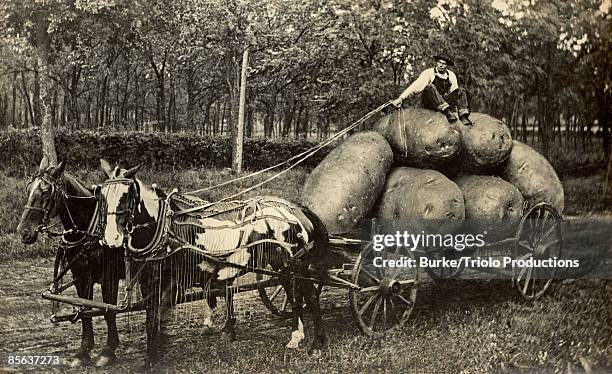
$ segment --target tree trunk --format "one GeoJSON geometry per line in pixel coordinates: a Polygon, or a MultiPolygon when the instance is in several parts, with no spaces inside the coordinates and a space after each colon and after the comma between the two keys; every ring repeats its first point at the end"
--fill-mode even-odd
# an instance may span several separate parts
{"type": "Polygon", "coordinates": [[[273,93],[272,96],[271,104],[270,105],[267,109],[266,115],[264,121],[264,136],[267,138],[271,138],[273,134],[274,124],[274,119],[276,108],[276,94],[273,93]]]}
{"type": "Polygon", "coordinates": [[[242,172],[243,156],[244,130],[245,115],[246,95],[247,73],[248,63],[249,47],[247,46],[243,51],[242,60],[240,86],[240,93],[238,117],[232,152],[232,170],[237,173],[242,172]]]}
{"type": "Polygon", "coordinates": [[[34,115],[32,105],[27,86],[25,74],[22,70],[21,75],[22,85],[21,89],[24,103],[24,106],[27,110],[25,117],[25,123],[27,128],[28,123],[34,124],[34,115]]]}
{"type": "Polygon", "coordinates": [[[17,73],[15,70],[12,75],[12,93],[11,114],[11,125],[16,128],[16,112],[17,90],[17,73]]]}
{"type": "Polygon", "coordinates": [[[41,138],[43,155],[47,157],[50,163],[56,165],[58,161],[54,140],[54,135],[51,122],[50,109],[50,99],[49,68],[49,50],[50,44],[48,32],[48,22],[44,16],[40,15],[37,24],[37,59],[40,76],[40,93],[42,110],[41,133],[41,138]]]}
{"type": "Polygon", "coordinates": [[[251,138],[253,135],[254,130],[253,115],[254,117],[253,109],[247,104],[246,120],[245,135],[246,138],[251,138]]]}
{"type": "Polygon", "coordinates": [[[285,105],[283,118],[282,131],[281,136],[284,138],[288,137],[290,131],[291,125],[293,121],[294,109],[290,103],[286,103],[285,105]]]}
{"type": "Polygon", "coordinates": [[[33,103],[33,124],[40,128],[42,121],[42,109],[40,87],[40,76],[38,67],[36,62],[34,69],[34,90],[32,99],[33,103]]]}
{"type": "Polygon", "coordinates": [[[158,67],[154,60],[153,55],[150,56],[150,63],[156,76],[157,83],[156,106],[156,113],[157,129],[160,130],[162,125],[164,126],[164,130],[166,125],[164,115],[165,117],[165,69],[167,56],[167,52],[164,52],[163,60],[160,67],[158,67]]]}
{"type": "MultiPolygon", "coordinates": [[[[186,75],[186,89],[187,93],[186,114],[186,127],[190,129],[194,129],[194,127],[199,134],[200,132],[200,122],[195,127],[193,123],[194,121],[194,106],[195,96],[194,98],[195,90],[194,73],[190,68],[186,75]]],[[[208,105],[207,110],[207,114],[210,107],[208,105]]]]}

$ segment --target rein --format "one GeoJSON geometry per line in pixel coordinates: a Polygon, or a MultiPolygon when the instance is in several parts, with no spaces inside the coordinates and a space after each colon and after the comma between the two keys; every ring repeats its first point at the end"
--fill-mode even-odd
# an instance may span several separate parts
{"type": "Polygon", "coordinates": [[[107,211],[106,216],[115,216],[128,215],[125,226],[127,235],[124,235],[124,247],[128,249],[135,257],[144,258],[162,246],[166,242],[169,231],[169,217],[172,213],[164,199],[159,199],[162,203],[156,220],[141,224],[135,224],[135,209],[140,202],[137,183],[133,179],[125,178],[119,178],[106,180],[102,186],[102,190],[107,190],[114,185],[124,185],[129,187],[128,194],[128,204],[124,209],[115,211],[107,211]],[[147,227],[156,225],[155,233],[152,240],[143,248],[135,248],[132,244],[132,233],[138,229],[147,227]]]}
{"type": "Polygon", "coordinates": [[[68,199],[97,199],[97,196],[81,196],[71,195],[66,192],[64,176],[63,172],[56,180],[49,177],[45,172],[34,176],[30,184],[37,178],[43,181],[51,186],[51,196],[42,207],[33,206],[26,203],[23,210],[31,210],[41,212],[44,214],[40,225],[37,226],[36,231],[47,235],[50,237],[64,236],[67,234],[83,234],[87,236],[95,236],[95,233],[90,230],[93,225],[96,215],[92,216],[92,221],[86,230],[79,229],[75,222],[67,202],[68,199]],[[70,219],[71,228],[60,233],[51,231],[51,229],[59,224],[49,225],[50,219],[59,213],[59,208],[62,203],[70,219]],[[65,186],[60,187],[60,183],[65,186]]]}

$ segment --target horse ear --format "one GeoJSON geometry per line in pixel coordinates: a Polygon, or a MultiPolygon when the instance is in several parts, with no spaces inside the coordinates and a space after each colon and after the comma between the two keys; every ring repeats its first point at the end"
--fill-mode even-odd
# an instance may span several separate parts
{"type": "Polygon", "coordinates": [[[39,173],[43,173],[47,168],[49,165],[49,161],[47,156],[45,155],[43,155],[43,157],[40,163],[39,168],[39,173]]]}
{"type": "Polygon", "coordinates": [[[113,176],[113,169],[109,163],[109,162],[104,159],[100,159],[100,169],[106,174],[107,178],[112,178],[113,176]]]}
{"type": "Polygon", "coordinates": [[[50,174],[53,178],[57,178],[59,176],[64,172],[66,163],[65,164],[65,160],[61,162],[56,166],[54,167],[50,174]]]}
{"type": "Polygon", "coordinates": [[[126,178],[133,178],[136,173],[145,165],[142,164],[140,164],[136,166],[130,169],[129,169],[122,173],[122,176],[126,178]]]}

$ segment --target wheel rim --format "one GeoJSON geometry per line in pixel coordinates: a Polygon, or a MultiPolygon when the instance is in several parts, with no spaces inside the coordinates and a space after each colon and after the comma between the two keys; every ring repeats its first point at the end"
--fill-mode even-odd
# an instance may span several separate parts
{"type": "MultiPolygon", "coordinates": [[[[540,203],[531,208],[524,217],[519,228],[518,238],[515,248],[515,254],[514,258],[525,262],[523,266],[514,266],[513,271],[513,280],[523,298],[530,301],[541,298],[546,292],[553,280],[556,272],[556,267],[544,268],[533,266],[529,266],[528,261],[542,260],[556,258],[560,258],[562,245],[561,224],[562,220],[555,208],[546,203],[540,203]]],[[[522,264],[518,261],[517,265],[522,264]]]]}
{"type": "MultiPolygon", "coordinates": [[[[425,267],[426,273],[434,280],[442,280],[457,279],[464,270],[463,264],[460,260],[459,266],[454,268],[444,267],[425,267]]],[[[454,249],[432,249],[427,252],[425,256],[429,259],[435,260],[440,259],[444,257],[449,258],[454,258],[458,252],[454,249]]]]}
{"type": "Polygon", "coordinates": [[[399,247],[392,253],[384,252],[375,252],[369,245],[359,256],[353,274],[353,282],[363,288],[358,291],[350,289],[349,294],[353,314],[360,328],[367,336],[378,336],[404,325],[413,310],[416,298],[418,269],[396,268],[378,268],[373,265],[373,259],[380,256],[384,259],[397,259],[401,257],[409,257],[410,253],[403,253],[399,247]]]}
{"type": "Polygon", "coordinates": [[[265,282],[272,278],[258,273],[256,277],[258,284],[258,290],[261,300],[268,310],[277,316],[284,318],[290,318],[292,315],[292,305],[286,292],[283,286],[279,285],[271,287],[265,287],[265,282]]]}

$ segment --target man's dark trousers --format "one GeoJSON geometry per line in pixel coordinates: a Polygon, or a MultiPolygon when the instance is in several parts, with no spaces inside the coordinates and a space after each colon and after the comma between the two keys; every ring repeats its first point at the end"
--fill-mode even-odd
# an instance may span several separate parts
{"type": "Polygon", "coordinates": [[[443,112],[450,107],[452,111],[457,106],[459,116],[461,117],[470,113],[468,103],[466,90],[461,87],[444,96],[440,94],[435,85],[430,84],[423,90],[422,97],[422,106],[425,108],[436,111],[443,112]]]}

